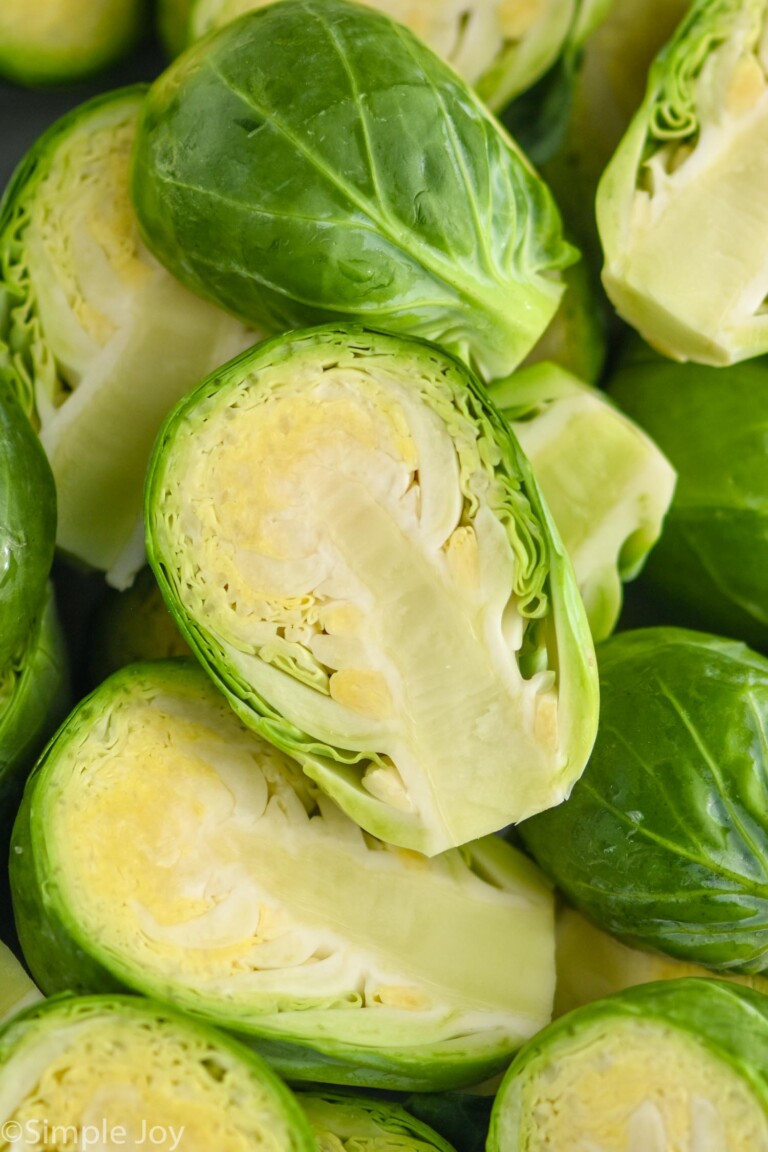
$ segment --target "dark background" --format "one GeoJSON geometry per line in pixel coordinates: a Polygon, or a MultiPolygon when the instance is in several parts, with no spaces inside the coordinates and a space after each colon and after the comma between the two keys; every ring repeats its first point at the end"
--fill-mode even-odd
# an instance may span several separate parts
{"type": "Polygon", "coordinates": [[[139,81],[150,81],[162,70],[166,62],[161,49],[148,37],[129,58],[107,72],[80,83],[42,89],[30,89],[18,87],[0,79],[0,190],[4,189],[15,167],[27,150],[47,127],[67,111],[93,96],[105,91],[139,81]]]}

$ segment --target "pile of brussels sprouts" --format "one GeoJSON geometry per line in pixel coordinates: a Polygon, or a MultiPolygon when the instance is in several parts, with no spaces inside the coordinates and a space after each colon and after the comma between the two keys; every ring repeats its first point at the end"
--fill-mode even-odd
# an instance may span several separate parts
{"type": "Polygon", "coordinates": [[[0,854],[0,1131],[0,1149],[161,1148],[186,1152],[768,1152],[768,595],[768,197],[768,0],[277,0],[55,0],[3,0],[0,16],[0,111],[32,89],[56,108],[66,83],[93,76],[99,93],[53,121],[18,164],[0,203],[0,854]],[[150,85],[113,86],[114,66],[154,30],[171,64],[150,85]]]}

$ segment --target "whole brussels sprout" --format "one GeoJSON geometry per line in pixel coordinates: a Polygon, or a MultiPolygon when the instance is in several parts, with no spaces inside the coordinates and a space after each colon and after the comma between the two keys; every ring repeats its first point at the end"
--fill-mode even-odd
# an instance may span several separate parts
{"type": "Polygon", "coordinates": [[[146,0],[32,0],[3,0],[0,9],[0,75],[25,85],[55,84],[79,79],[103,68],[127,53],[138,38],[146,9],[146,0]]]}
{"type": "Polygon", "coordinates": [[[731,972],[760,973],[768,967],[768,660],[736,642],[674,628],[650,628],[616,635],[598,648],[602,715],[597,741],[586,772],[564,805],[526,821],[519,829],[530,851],[572,903],[598,925],[634,946],[656,949],[692,963],[731,972]]]}
{"type": "Polygon", "coordinates": [[[678,482],[659,545],[653,552],[644,578],[668,620],[742,639],[762,651],[768,651],[768,509],[764,497],[768,486],[768,456],[765,445],[765,413],[768,402],[768,361],[762,358],[724,368],[673,363],[641,347],[632,349],[608,382],[609,392],[619,405],[651,435],[678,471],[678,482]]]}
{"type": "Polygon", "coordinates": [[[577,254],[563,239],[558,210],[549,192],[521,152],[454,71],[400,25],[375,10],[341,0],[283,0],[247,14],[194,45],[152,86],[137,134],[132,195],[144,238],[157,257],[192,289],[272,333],[315,323],[352,319],[435,340],[458,352],[488,378],[509,373],[533,347],[556,311],[563,289],[560,272],[577,254]]]}
{"type": "Polygon", "coordinates": [[[53,588],[49,584],[37,619],[32,624],[26,643],[17,651],[13,660],[0,670],[0,845],[5,844],[26,777],[43,746],[65,714],[70,702],[69,663],[63,634],[56,609],[53,588]]]}
{"type": "Polygon", "coordinates": [[[168,55],[172,57],[182,51],[188,42],[189,34],[189,18],[194,0],[157,0],[156,17],[157,28],[160,39],[168,55]]]}
{"type": "Polygon", "coordinates": [[[56,491],[50,467],[37,437],[15,395],[0,379],[0,670],[6,668],[26,642],[35,617],[39,614],[46,595],[46,587],[53,559],[56,525],[56,491]]]}

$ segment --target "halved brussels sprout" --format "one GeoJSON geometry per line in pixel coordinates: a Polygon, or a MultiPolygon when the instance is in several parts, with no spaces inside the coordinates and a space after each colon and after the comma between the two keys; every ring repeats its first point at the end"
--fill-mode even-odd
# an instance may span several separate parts
{"type": "Polygon", "coordinates": [[[15,396],[0,380],[0,670],[6,668],[26,642],[34,619],[40,612],[53,559],[56,524],[56,492],[50,467],[36,435],[15,396]]]}
{"type": "Polygon", "coordinates": [[[181,660],[134,666],[117,674],[79,706],[46,751],[28,788],[14,831],[11,876],[19,937],[31,970],[44,990],[104,991],[122,986],[150,993],[248,1038],[289,1078],[406,1089],[451,1087],[476,1082],[505,1067],[514,1048],[549,1020],[554,986],[554,916],[551,890],[530,861],[494,836],[433,860],[377,842],[346,818],[281,751],[245,730],[196,662],[181,660]]]}
{"type": "MultiPolygon", "coordinates": [[[[579,0],[476,0],[385,0],[360,0],[367,6],[377,9],[408,27],[438,55],[451,64],[462,78],[474,88],[491,109],[498,111],[517,95],[531,86],[557,60],[580,9],[586,6],[579,0]]],[[[190,22],[190,41],[226,24],[242,14],[265,6],[271,0],[193,0],[190,22]]]]}
{"type": "Polygon", "coordinates": [[[159,438],[147,482],[148,553],[159,583],[190,644],[244,722],[297,758],[306,772],[362,827],[385,840],[431,854],[491,832],[562,800],[581,773],[594,740],[598,705],[592,642],[573,573],[524,455],[466,367],[433,345],[349,326],[288,334],[246,354],[210,378],[179,405],[159,438]]]}
{"type": "Polygon", "coordinates": [[[633,1152],[765,1152],[768,1147],[768,996],[715,980],[687,980],[638,987],[569,1014],[544,1031],[522,1050],[506,1075],[494,1105],[487,1152],[633,1152]]]}
{"type": "Polygon", "coordinates": [[[160,1005],[134,997],[56,998],[15,1016],[0,1032],[0,1130],[4,1147],[67,1149],[159,1148],[167,1152],[214,1152],[317,1152],[309,1124],[292,1094],[257,1055],[233,1040],[160,1005]]]}
{"type": "Polygon", "coordinates": [[[52,84],[79,79],[103,68],[128,52],[138,37],[146,8],[146,0],[13,0],[2,0],[0,7],[0,75],[26,85],[52,84]]]}
{"type": "Polygon", "coordinates": [[[508,373],[524,358],[554,316],[563,288],[558,271],[574,261],[577,253],[563,240],[558,210],[549,192],[521,152],[457,75],[406,29],[375,10],[341,0],[282,0],[241,17],[188,50],[152,87],[137,137],[133,185],[134,203],[147,243],[168,268],[194,289],[246,319],[273,331],[338,319],[358,319],[450,345],[490,378],[508,373]]]}
{"type": "Polygon", "coordinates": [[[558,150],[542,168],[564,213],[568,227],[597,266],[600,255],[595,216],[595,199],[600,177],[642,101],[646,87],[648,70],[655,56],[671,36],[690,5],[690,0],[609,0],[587,38],[582,39],[569,90],[569,119],[558,150]]]}
{"type": "Polygon", "coordinates": [[[659,535],[675,486],[675,470],[645,433],[614,407],[601,392],[586,385],[556,365],[543,363],[519,372],[489,388],[489,395],[508,422],[529,460],[573,565],[594,638],[601,641],[614,630],[622,605],[622,583],[636,578],[659,535]]]}
{"type": "MultiPolygon", "coordinates": [[[[554,1015],[558,1017],[574,1009],[634,986],[664,980],[711,977],[711,970],[656,953],[632,948],[597,928],[575,910],[564,906],[558,913],[556,925],[556,952],[557,974],[554,1015]]],[[[764,994],[768,993],[768,979],[757,975],[724,975],[724,979],[753,989],[764,994]]]]}
{"type": "Polygon", "coordinates": [[[42,995],[28,975],[19,961],[5,944],[0,941],[0,1023],[41,999],[42,995]]]}
{"type": "Polygon", "coordinates": [[[598,737],[586,771],[566,803],[523,824],[519,829],[528,848],[573,904],[599,926],[637,946],[652,948],[710,968],[751,974],[768,968],[768,661],[737,642],[675,628],[651,628],[615,635],[598,648],[602,710],[598,737]]]}
{"type": "Polygon", "coordinates": [[[646,572],[646,582],[667,606],[666,614],[677,623],[707,629],[743,640],[768,652],[768,506],[764,497],[768,487],[768,457],[765,439],[765,414],[768,409],[768,361],[761,359],[725,368],[675,364],[639,347],[608,381],[608,388],[619,405],[653,437],[678,470],[678,483],[662,537],[646,572]]]}
{"type": "Polygon", "coordinates": [[[163,269],[142,244],[129,198],[130,155],[145,89],[137,87],[98,97],[61,119],[38,141],[16,173],[0,209],[0,378],[10,382],[37,425],[55,475],[58,494],[58,545],[95,568],[107,569],[111,582],[125,586],[143,561],[142,486],[148,455],[159,424],[174,401],[211,370],[254,341],[255,335],[224,313],[195,297],[163,269]]]}
{"type": "Polygon", "coordinates": [[[655,348],[673,358],[723,366],[768,351],[768,202],[763,194],[768,168],[767,0],[697,0],[651,68],[646,96],[601,181],[597,198],[597,220],[605,255],[603,278],[606,290],[621,315],[655,348]]]}
{"type": "Polygon", "coordinates": [[[297,1094],[298,1102],[308,1118],[316,1139],[318,1152],[454,1152],[453,1148],[436,1132],[410,1114],[405,1108],[388,1100],[369,1099],[363,1096],[324,1092],[301,1092],[297,1094]]]}

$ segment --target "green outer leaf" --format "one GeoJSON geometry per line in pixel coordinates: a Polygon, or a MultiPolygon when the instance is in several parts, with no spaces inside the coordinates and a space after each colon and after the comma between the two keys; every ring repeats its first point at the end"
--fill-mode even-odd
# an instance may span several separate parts
{"type": "MultiPolygon", "coordinates": [[[[520,1115],[520,1090],[525,1080],[546,1074],[547,1068],[559,1059],[567,1060],[569,1051],[581,1035],[585,1038],[624,1020],[635,1019],[646,1026],[650,1021],[682,1032],[724,1063],[747,1083],[762,1110],[768,1111],[768,996],[718,980],[689,979],[649,984],[633,988],[569,1013],[542,1031],[522,1049],[506,1074],[494,1104],[487,1148],[489,1152],[524,1152],[526,1146],[519,1142],[523,1124],[532,1124],[532,1118],[520,1115]]],[[[684,1083],[685,1069],[679,1072],[684,1083]]]]}
{"type": "MultiPolygon", "coordinates": [[[[219,641],[183,603],[179,574],[173,571],[160,543],[165,527],[164,489],[166,472],[172,471],[174,439],[200,418],[196,411],[221,390],[237,388],[263,368],[304,352],[320,355],[325,347],[336,354],[367,351],[377,356],[411,357],[416,380],[420,371],[434,372],[438,366],[474,419],[501,447],[502,461],[496,468],[496,479],[503,483],[508,506],[495,511],[506,527],[519,562],[516,592],[529,625],[520,659],[542,660],[557,674],[561,745],[570,750],[568,765],[556,785],[566,793],[581,772],[593,742],[597,722],[598,700],[592,643],[585,612],[569,560],[529,464],[504,419],[494,410],[481,386],[461,362],[423,341],[403,338],[354,325],[326,326],[275,338],[238,357],[187,395],[169,415],[158,437],[146,480],[147,555],[168,605],[190,647],[245,724],[298,760],[308,775],[357,823],[383,840],[430,854],[449,846],[417,822],[413,814],[397,810],[367,792],[359,778],[367,761],[378,761],[378,750],[357,753],[323,744],[285,720],[276,706],[260,696],[231,664],[219,641]]],[[[499,812],[499,828],[509,821],[509,816],[499,812]]]]}
{"type": "Polygon", "coordinates": [[[38,439],[16,398],[0,378],[0,669],[8,665],[26,641],[34,618],[40,611],[53,558],[56,527],[56,493],[51,469],[38,439]]]}
{"type": "MultiPolygon", "coordinates": [[[[68,905],[47,833],[48,784],[59,746],[78,737],[94,718],[102,715],[109,694],[147,675],[155,684],[164,681],[169,692],[199,691],[200,670],[195,662],[184,658],[126,667],[85,698],[70,715],[38,761],[28,781],[13,830],[9,867],[16,925],[25,961],[42,991],[51,996],[66,990],[78,994],[101,994],[134,991],[174,1005],[195,1018],[223,1028],[258,1052],[286,1079],[404,1091],[429,1091],[458,1088],[485,1080],[506,1068],[515,1047],[505,1027],[495,1027],[445,1040],[412,1043],[402,1023],[393,1043],[391,1025],[381,1024],[382,1044],[354,1044],[334,1038],[333,1011],[286,1010],[260,1016],[251,1012],[247,1019],[236,998],[210,997],[168,979],[87,935],[68,905]]],[[[501,889],[518,884],[521,864],[530,869],[531,884],[539,888],[545,882],[526,858],[516,853],[512,861],[502,840],[491,837],[463,849],[477,875],[501,889]]]]}
{"type": "Polygon", "coordinates": [[[622,365],[608,382],[609,392],[625,412],[647,430],[678,471],[678,483],[663,534],[646,570],[645,581],[667,602],[678,623],[711,630],[742,639],[764,651],[768,650],[768,461],[765,446],[768,403],[768,361],[759,359],[723,369],[675,364],[641,349],[636,359],[622,365]]]}
{"type": "Polygon", "coordinates": [[[674,628],[650,628],[617,635],[598,648],[602,701],[600,730],[588,768],[566,804],[523,823],[519,829],[530,852],[575,906],[602,928],[630,943],[728,972],[762,972],[768,964],[768,661],[736,642],[674,628]]]}
{"type": "Polygon", "coordinates": [[[324,1135],[334,1137],[350,1152],[455,1152],[452,1146],[433,1129],[409,1113],[404,1107],[391,1101],[326,1091],[302,1091],[297,1094],[297,1099],[312,1126],[321,1149],[325,1148],[324,1135]]]}
{"type": "MultiPolygon", "coordinates": [[[[48,999],[17,1014],[0,1029],[0,1074],[13,1060],[16,1054],[24,1051],[25,1043],[54,1028],[60,1022],[64,1028],[75,1018],[83,1026],[89,1019],[113,1016],[118,1027],[121,1020],[139,1023],[142,1028],[150,1029],[159,1027],[198,1042],[203,1041],[212,1061],[222,1051],[237,1060],[244,1080],[250,1081],[254,1094],[266,1098],[289,1130],[289,1143],[276,1145],[271,1138],[268,1144],[277,1152],[315,1152],[315,1142],[305,1116],[293,1094],[263,1059],[231,1037],[155,1001],[134,996],[106,995],[79,997],[65,994],[48,999]]],[[[182,1069],[179,1084],[180,1093],[186,1091],[182,1069]]],[[[54,1116],[45,1120],[52,1126],[57,1122],[54,1116]]],[[[274,1133],[263,1133],[258,1141],[260,1147],[264,1134],[274,1137],[274,1133]]]]}
{"type": "Polygon", "coordinates": [[[379,13],[337,0],[285,0],[248,14],[192,48],[152,86],[139,131],[134,166],[134,204],[149,247],[182,281],[236,314],[274,331],[348,316],[460,348],[490,377],[510,371],[531,348],[555,311],[563,287],[551,273],[573,262],[574,251],[562,241],[558,211],[549,193],[515,146],[456,75],[405,29],[379,13]],[[298,67],[304,83],[294,83],[298,67]]]}

